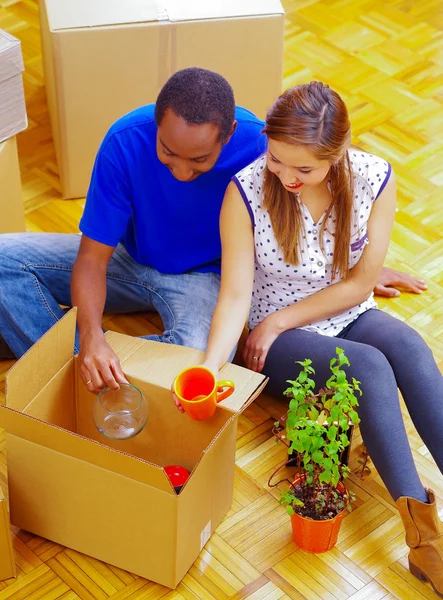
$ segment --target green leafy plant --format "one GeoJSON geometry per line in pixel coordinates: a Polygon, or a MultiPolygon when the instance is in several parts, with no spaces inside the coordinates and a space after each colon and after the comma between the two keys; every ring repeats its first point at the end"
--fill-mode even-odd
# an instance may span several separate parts
{"type": "Polygon", "coordinates": [[[343,350],[337,347],[336,356],[330,360],[331,375],[324,386],[318,393],[314,393],[315,383],[312,377],[315,373],[311,360],[297,361],[302,369],[295,380],[288,380],[290,387],[283,393],[290,398],[286,422],[286,437],[289,444],[289,454],[296,453],[296,462],[301,474],[300,483],[281,493],[280,502],[286,507],[289,514],[297,513],[317,520],[330,519],[350,505],[354,498],[341,483],[348,475],[351,470],[341,461],[344,450],[350,443],[347,433],[351,426],[360,422],[356,409],[358,405],[357,394],[361,395],[360,384],[354,377],[350,382],[343,367],[350,364],[343,350]]]}

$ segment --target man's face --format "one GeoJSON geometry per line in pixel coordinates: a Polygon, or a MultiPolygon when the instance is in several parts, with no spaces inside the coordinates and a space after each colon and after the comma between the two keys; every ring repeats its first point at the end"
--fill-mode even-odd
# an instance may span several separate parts
{"type": "Polygon", "coordinates": [[[169,107],[165,112],[163,119],[158,127],[156,149],[158,158],[171,172],[176,179],[183,182],[189,182],[213,168],[220,155],[223,145],[220,140],[220,130],[215,124],[207,123],[199,125],[195,124],[189,124],[182,118],[176,115],[169,107]]]}

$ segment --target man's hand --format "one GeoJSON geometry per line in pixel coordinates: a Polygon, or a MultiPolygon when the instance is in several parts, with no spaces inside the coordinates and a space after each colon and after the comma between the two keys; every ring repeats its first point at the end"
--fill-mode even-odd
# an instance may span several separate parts
{"type": "Polygon", "coordinates": [[[385,267],[383,267],[374,290],[374,294],[386,297],[398,297],[401,293],[398,288],[408,292],[420,294],[428,288],[424,281],[404,272],[395,270],[385,267]]]}
{"type": "Polygon", "coordinates": [[[128,383],[121,368],[119,359],[105,340],[103,334],[101,334],[81,340],[79,357],[80,373],[83,382],[90,392],[97,394],[106,386],[112,389],[119,389],[119,382],[128,383]]]}

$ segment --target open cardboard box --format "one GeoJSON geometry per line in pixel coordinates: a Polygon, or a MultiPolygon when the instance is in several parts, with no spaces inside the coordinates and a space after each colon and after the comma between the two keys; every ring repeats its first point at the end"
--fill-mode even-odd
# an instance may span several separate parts
{"type": "Polygon", "coordinates": [[[214,416],[206,422],[196,422],[177,411],[171,397],[170,388],[173,378],[181,369],[201,362],[202,353],[192,349],[148,341],[112,332],[106,333],[106,338],[119,357],[127,379],[142,390],[148,400],[150,413],[146,428],[132,440],[116,441],[105,438],[96,429],[92,420],[92,408],[95,396],[87,391],[77,373],[77,357],[73,357],[76,311],[72,310],[22,357],[9,372],[6,379],[6,406],[0,408],[1,424],[7,432],[6,439],[11,520],[16,526],[48,539],[172,588],[179,583],[231,506],[233,486],[237,416],[260,392],[266,383],[263,376],[231,364],[222,367],[221,378],[235,381],[236,389],[230,398],[220,403],[214,416]],[[192,473],[178,496],[162,468],[172,464],[182,465],[192,473]]]}

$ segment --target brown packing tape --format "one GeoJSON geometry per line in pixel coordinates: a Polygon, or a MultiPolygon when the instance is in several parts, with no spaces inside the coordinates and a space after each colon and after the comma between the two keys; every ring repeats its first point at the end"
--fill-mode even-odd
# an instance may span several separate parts
{"type": "Polygon", "coordinates": [[[177,25],[169,20],[168,21],[160,22],[158,53],[158,91],[162,88],[166,82],[177,70],[177,46],[177,25]]]}
{"type": "Polygon", "coordinates": [[[177,70],[177,50],[178,46],[177,41],[177,24],[172,22],[169,23],[170,38],[171,53],[170,60],[170,75],[174,74],[177,70]]]}
{"type": "Polygon", "coordinates": [[[169,76],[168,62],[169,48],[169,22],[159,23],[158,52],[158,65],[157,72],[158,80],[157,85],[159,91],[164,85],[169,76]]]}

